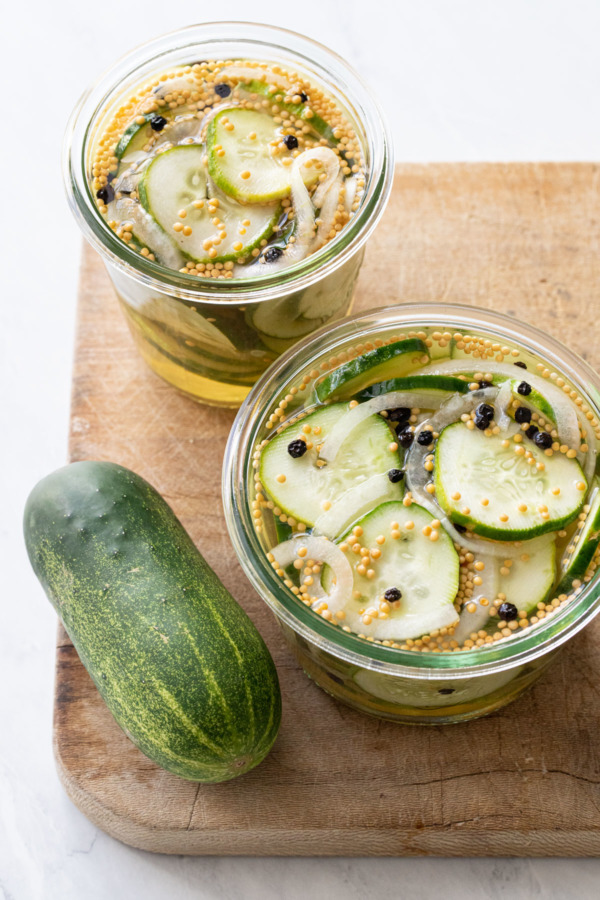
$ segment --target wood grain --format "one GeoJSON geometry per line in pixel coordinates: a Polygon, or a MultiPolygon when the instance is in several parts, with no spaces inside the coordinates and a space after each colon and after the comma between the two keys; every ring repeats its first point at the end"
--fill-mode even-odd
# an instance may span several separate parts
{"type": "MultiPolygon", "coordinates": [[[[220,503],[219,480],[222,455],[234,413],[198,406],[155,378],[138,358],[99,259],[87,248],[83,257],[71,420],[70,459],[110,459],[138,471],[166,497],[213,567],[264,634],[280,673],[284,702],[283,725],[274,750],[262,765],[236,782],[203,787],[166,774],[137,751],[112,720],[62,629],[58,634],[54,736],[55,754],[62,782],[74,803],[102,829],[131,845],[168,853],[283,855],[453,855],[582,856],[600,853],[600,621],[575,638],[537,685],[514,704],[488,718],[461,725],[428,727],[400,726],[363,717],[326,696],[303,675],[284,644],[272,616],[247,583],[230,549],[220,503]]],[[[600,365],[600,321],[597,298],[600,281],[599,166],[583,164],[439,165],[401,165],[386,216],[369,244],[355,309],[406,301],[459,301],[507,312],[546,328],[595,365],[600,365]]]]}

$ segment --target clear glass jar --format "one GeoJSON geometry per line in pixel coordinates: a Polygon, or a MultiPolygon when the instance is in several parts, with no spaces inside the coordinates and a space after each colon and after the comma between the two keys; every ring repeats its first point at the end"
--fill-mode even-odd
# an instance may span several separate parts
{"type": "Polygon", "coordinates": [[[65,140],[63,170],[70,205],[85,237],[102,256],[141,355],[157,374],[193,398],[214,405],[237,407],[260,375],[276,357],[308,333],[346,314],[350,309],[366,241],[381,216],[389,197],[393,176],[393,155],[388,129],[377,104],[357,73],[325,46],[293,32],[253,23],[207,23],[183,29],[147,43],[120,60],[82,97],[71,118],[65,140]],[[161,69],[203,58],[224,59],[251,58],[294,67],[325,88],[347,115],[363,145],[368,177],[361,204],[338,237],[302,261],[272,276],[219,280],[183,274],[146,259],[118,239],[99,213],[88,183],[92,145],[112,109],[131,89],[161,69]],[[253,324],[256,305],[269,305],[261,310],[260,323],[276,320],[287,324],[268,335],[253,324]],[[298,309],[320,310],[318,319],[299,317],[298,309]]]}
{"type": "MultiPolygon", "coordinates": [[[[268,420],[290,388],[329,359],[357,343],[387,338],[401,330],[436,327],[439,331],[466,329],[541,356],[549,366],[556,367],[574,386],[596,415],[600,418],[600,377],[583,361],[556,340],[533,327],[506,316],[468,306],[432,304],[407,304],[352,317],[318,331],[279,359],[255,387],[238,413],[227,445],[223,475],[223,494],[227,525],[236,554],[252,584],[277,617],[285,637],[305,672],[321,687],[341,701],[365,713],[400,722],[436,724],[462,721],[488,714],[513,700],[540,675],[561,646],[582,628],[600,611],[600,569],[573,600],[559,611],[507,640],[462,652],[419,653],[366,642],[358,636],[335,627],[298,601],[272,569],[252,521],[254,454],[256,446],[272,432],[267,427],[268,420]]],[[[303,404],[296,400],[285,409],[290,415],[303,404]]]]}

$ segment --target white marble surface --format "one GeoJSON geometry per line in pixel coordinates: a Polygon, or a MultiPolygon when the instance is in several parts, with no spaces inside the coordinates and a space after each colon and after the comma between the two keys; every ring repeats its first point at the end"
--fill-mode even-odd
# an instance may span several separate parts
{"type": "Polygon", "coordinates": [[[593,860],[353,860],[195,859],[158,857],[132,850],[97,832],[67,800],[55,775],[50,743],[55,618],[25,560],[20,522],[24,500],[32,483],[65,460],[79,236],[68,211],[60,183],[59,148],[66,117],[84,86],[131,45],[201,18],[255,19],[302,30],[346,56],[376,88],[392,122],[398,157],[405,160],[596,159],[600,156],[597,92],[600,81],[600,6],[596,0],[453,0],[346,1],[304,0],[300,3],[231,2],[213,7],[188,0],[126,4],[105,0],[100,6],[75,0],[10,4],[3,14],[1,175],[0,180],[3,274],[0,314],[0,353],[2,405],[1,526],[2,615],[0,621],[0,895],[7,900],[102,900],[120,897],[283,900],[362,898],[379,895],[425,898],[562,898],[573,892],[580,900],[599,896],[600,862],[593,860]],[[35,100],[35,115],[24,113],[35,100]]]}

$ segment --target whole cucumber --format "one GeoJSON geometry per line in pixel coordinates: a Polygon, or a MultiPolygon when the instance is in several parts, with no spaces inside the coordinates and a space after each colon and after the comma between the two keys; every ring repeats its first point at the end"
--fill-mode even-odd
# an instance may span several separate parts
{"type": "Polygon", "coordinates": [[[31,564],[92,679],[120,727],[144,754],[167,770],[188,780],[217,783],[238,776],[260,763],[274,743],[281,719],[281,698],[275,665],[259,633],[202,557],[172,510],[150,484],[128,469],[109,462],[84,461],[61,468],[38,483],[27,500],[24,519],[25,538],[31,564]]]}

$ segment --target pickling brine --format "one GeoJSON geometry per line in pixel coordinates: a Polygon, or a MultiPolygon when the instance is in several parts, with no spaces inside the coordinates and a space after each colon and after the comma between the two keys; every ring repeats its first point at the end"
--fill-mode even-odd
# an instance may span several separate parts
{"type": "Polygon", "coordinates": [[[122,99],[97,135],[90,179],[98,209],[116,235],[143,256],[186,274],[220,279],[268,276],[297,263],[335,239],[359,207],[365,184],[364,151],[352,122],[326,91],[301,73],[259,60],[197,61],[158,73],[122,99]]]}
{"type": "Polygon", "coordinates": [[[254,526],[268,560],[285,587],[317,616],[366,642],[417,653],[457,653],[494,646],[514,639],[565,609],[592,578],[598,564],[600,537],[600,493],[595,470],[600,427],[595,412],[560,372],[523,348],[497,343],[485,335],[427,328],[353,346],[303,377],[280,401],[266,424],[267,433],[255,448],[253,496],[254,526]]]}
{"type": "Polygon", "coordinates": [[[355,71],[325,47],[295,33],[252,23],[209,23],[165,35],[127,55],[83,97],[73,117],[66,142],[65,175],[72,208],[87,237],[101,253],[140,353],[158,375],[191,397],[215,405],[238,406],[265,369],[298,340],[350,312],[365,244],[386,206],[393,180],[393,160],[388,131],[375,101],[355,71]]]}

